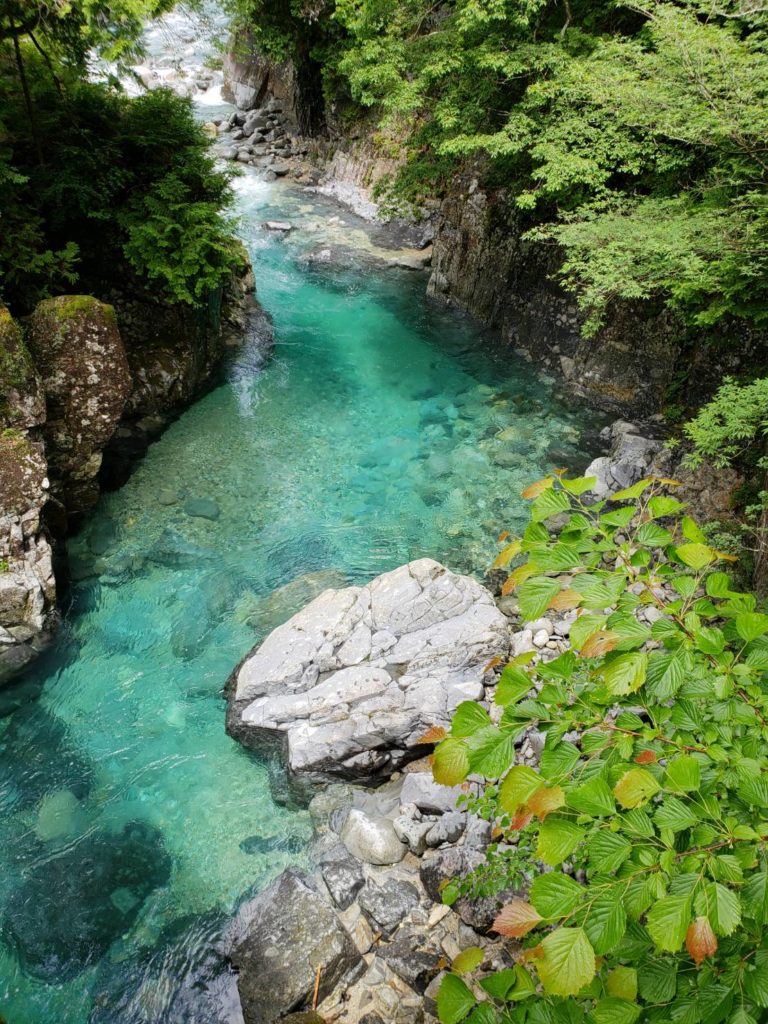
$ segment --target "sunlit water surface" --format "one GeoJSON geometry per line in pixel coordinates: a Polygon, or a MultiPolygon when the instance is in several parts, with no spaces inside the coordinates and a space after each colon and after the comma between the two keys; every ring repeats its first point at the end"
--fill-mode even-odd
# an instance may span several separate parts
{"type": "Polygon", "coordinates": [[[262,332],[256,329],[218,387],[182,416],[152,448],[122,491],[104,496],[86,528],[69,546],[75,578],[69,611],[55,648],[25,680],[0,694],[0,905],[0,1014],[11,1024],[84,1024],[89,1021],[189,1023],[197,1018],[175,996],[206,938],[209,923],[232,910],[241,894],[301,859],[310,832],[306,812],[278,807],[271,798],[266,767],[225,736],[222,687],[233,667],[257,640],[323,588],[362,581],[416,556],[434,556],[460,571],[480,573],[492,556],[499,530],[516,528],[523,513],[519,490],[554,466],[584,466],[596,424],[558,402],[549,383],[471,323],[425,301],[423,273],[387,268],[356,218],[309,194],[264,184],[250,171],[237,182],[242,235],[253,255],[261,301],[273,320],[276,343],[271,361],[264,361],[262,332]],[[142,1014],[120,1010],[118,994],[145,978],[148,950],[158,949],[142,1014]],[[295,229],[285,238],[260,228],[272,217],[291,220],[295,229]],[[171,935],[192,951],[178,958],[164,953],[171,935]]]}

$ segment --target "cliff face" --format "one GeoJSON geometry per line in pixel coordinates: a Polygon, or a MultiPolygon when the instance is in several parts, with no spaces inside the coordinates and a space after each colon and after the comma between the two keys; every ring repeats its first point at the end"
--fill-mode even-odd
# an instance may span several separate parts
{"type": "Polygon", "coordinates": [[[42,512],[48,498],[47,465],[39,428],[45,419],[45,401],[41,383],[18,326],[4,307],[0,307],[0,684],[30,661],[44,645],[55,622],[55,584],[53,575],[51,546],[41,526],[42,512]]]}
{"type": "Polygon", "coordinates": [[[656,414],[668,400],[697,404],[716,387],[723,375],[760,358],[767,348],[767,337],[733,325],[718,336],[688,330],[673,312],[651,301],[616,301],[608,312],[605,326],[592,338],[581,337],[582,317],[574,300],[555,281],[561,257],[559,249],[524,240],[521,218],[503,192],[484,192],[471,174],[457,177],[436,218],[432,270],[427,293],[438,299],[466,310],[500,331],[511,346],[526,353],[539,364],[562,374],[571,390],[599,408],[635,418],[656,414]]]}

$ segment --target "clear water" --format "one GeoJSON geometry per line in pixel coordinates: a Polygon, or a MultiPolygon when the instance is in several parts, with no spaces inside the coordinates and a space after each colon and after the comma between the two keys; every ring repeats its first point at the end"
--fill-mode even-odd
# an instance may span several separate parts
{"type": "MultiPolygon", "coordinates": [[[[277,806],[269,793],[268,768],[225,736],[222,686],[238,661],[259,638],[325,587],[366,580],[415,556],[432,555],[458,570],[480,572],[492,557],[499,530],[514,528],[522,513],[519,490],[555,465],[583,466],[593,445],[595,421],[559,403],[550,384],[471,323],[425,301],[423,274],[389,268],[361,223],[323,200],[259,182],[251,172],[237,181],[242,234],[253,255],[261,301],[273,319],[276,345],[265,366],[260,333],[248,339],[222,384],[171,425],[120,492],[104,496],[86,529],[69,545],[76,578],[64,627],[53,651],[20,684],[0,692],[0,1014],[10,1024],[86,1024],[95,1006],[109,1008],[110,990],[144,977],[146,954],[182,921],[230,912],[242,893],[300,859],[309,831],[306,812],[277,806]],[[279,217],[296,225],[286,239],[262,230],[261,221],[279,217]],[[198,498],[215,503],[218,519],[191,516],[198,498]]],[[[161,967],[164,1010],[109,1019],[170,1024],[194,1019],[171,1005],[184,968],[170,957],[161,967]]],[[[223,1008],[207,1024],[238,1019],[223,1008]]]]}

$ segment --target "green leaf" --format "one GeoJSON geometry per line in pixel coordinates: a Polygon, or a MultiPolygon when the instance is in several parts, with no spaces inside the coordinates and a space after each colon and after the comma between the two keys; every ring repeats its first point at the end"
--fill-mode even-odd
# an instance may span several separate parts
{"type": "Polygon", "coordinates": [[[637,513],[637,508],[631,505],[615,509],[598,517],[601,526],[618,527],[625,527],[630,523],[637,513]]]}
{"type": "Polygon", "coordinates": [[[591,840],[588,845],[589,864],[599,873],[605,873],[617,870],[626,859],[630,856],[632,849],[630,842],[622,836],[602,828],[591,840]]]}
{"type": "Polygon", "coordinates": [[[621,805],[626,808],[632,808],[640,806],[646,802],[659,791],[661,787],[654,776],[644,769],[640,768],[633,768],[625,772],[614,787],[614,794],[621,805]]]}
{"type": "Polygon", "coordinates": [[[579,551],[575,546],[559,542],[546,549],[535,554],[535,564],[537,569],[546,572],[555,572],[568,571],[581,565],[582,557],[579,551]]]}
{"type": "Polygon", "coordinates": [[[597,481],[597,477],[592,476],[588,477],[582,477],[571,479],[560,478],[560,482],[568,493],[578,496],[593,489],[597,481]]]}
{"type": "Polygon", "coordinates": [[[612,950],[619,942],[625,933],[627,922],[626,914],[622,901],[615,892],[607,892],[598,896],[593,902],[583,925],[595,953],[604,954],[612,950]]]}
{"type": "Polygon", "coordinates": [[[686,673],[690,671],[691,659],[689,652],[682,647],[672,653],[654,651],[649,658],[647,677],[648,686],[657,701],[666,700],[675,695],[685,681],[686,673]]]}
{"type": "Polygon", "coordinates": [[[674,998],[677,987],[677,963],[673,960],[659,960],[655,959],[645,961],[640,964],[638,970],[638,986],[641,997],[647,1002],[658,1004],[668,1003],[674,998]]]}
{"type": "Polygon", "coordinates": [[[611,997],[598,1001],[592,1013],[595,1024],[635,1024],[641,1014],[641,1007],[622,998],[611,997]]]}
{"type": "Polygon", "coordinates": [[[514,704],[526,696],[533,686],[533,682],[528,674],[521,667],[513,665],[507,665],[502,671],[496,690],[494,699],[496,704],[503,706],[514,704]]]}
{"type": "Polygon", "coordinates": [[[531,621],[541,616],[547,608],[551,600],[560,592],[561,586],[558,580],[543,576],[527,579],[518,589],[517,594],[521,617],[526,621],[531,621]]]}
{"type": "Polygon", "coordinates": [[[502,731],[494,727],[490,727],[483,732],[475,734],[470,740],[469,769],[471,773],[478,773],[489,779],[498,779],[508,770],[515,760],[514,736],[507,731],[502,731]]]}
{"type": "Polygon", "coordinates": [[[737,893],[723,885],[719,883],[709,883],[696,896],[696,907],[697,913],[708,917],[714,931],[717,935],[726,936],[732,934],[741,922],[741,902],[737,893]]]}
{"type": "Polygon", "coordinates": [[[573,648],[579,649],[590,636],[604,626],[607,620],[607,615],[593,615],[581,615],[572,623],[569,637],[573,648]]]}
{"type": "Polygon", "coordinates": [[[539,495],[531,506],[531,518],[533,522],[542,522],[554,515],[561,513],[570,509],[570,501],[567,494],[560,489],[549,488],[539,495]]]}
{"type": "Polygon", "coordinates": [[[581,901],[585,894],[585,889],[572,878],[559,872],[552,872],[538,875],[531,884],[530,895],[530,900],[536,910],[545,918],[556,919],[569,914],[581,901]]]}
{"type": "Polygon", "coordinates": [[[692,518],[685,516],[681,521],[682,532],[684,537],[690,541],[699,544],[707,544],[707,538],[705,534],[692,518]]]}
{"type": "Polygon", "coordinates": [[[648,663],[648,656],[643,652],[634,651],[613,658],[603,667],[602,674],[608,691],[611,695],[618,696],[634,692],[641,688],[645,681],[648,663]]]}
{"type": "Polygon", "coordinates": [[[553,866],[559,865],[564,860],[575,850],[584,835],[583,829],[566,819],[549,816],[540,826],[537,850],[537,856],[546,864],[553,866]]]}
{"type": "Polygon", "coordinates": [[[647,929],[658,949],[672,952],[676,952],[682,947],[691,917],[691,899],[689,895],[666,896],[658,901],[650,908],[647,917],[647,929]]]}
{"type": "Polygon", "coordinates": [[[723,572],[714,572],[707,577],[706,582],[706,592],[710,597],[721,598],[728,598],[732,596],[730,576],[723,572]]]}
{"type": "Polygon", "coordinates": [[[650,478],[645,478],[632,485],[617,492],[610,496],[608,500],[612,502],[624,500],[632,500],[641,496],[644,492],[654,481],[650,478]]]}
{"type": "Polygon", "coordinates": [[[701,784],[700,767],[699,762],[695,757],[688,755],[680,755],[671,760],[667,766],[664,783],[665,787],[675,792],[687,792],[699,790],[701,784]]]}
{"type": "Polygon", "coordinates": [[[453,786],[463,782],[469,772],[469,750],[463,741],[454,737],[449,737],[439,743],[435,750],[432,768],[435,781],[445,786],[453,786]]]}
{"type": "Polygon", "coordinates": [[[745,883],[742,892],[747,916],[758,923],[763,925],[768,924],[768,872],[762,871],[750,876],[745,883]]]}
{"type": "Polygon", "coordinates": [[[471,946],[461,951],[454,959],[451,965],[451,969],[454,973],[461,974],[467,974],[471,973],[478,968],[485,958],[485,954],[484,950],[476,946],[471,946]]]}
{"type": "Polygon", "coordinates": [[[554,747],[546,747],[542,752],[540,760],[540,771],[544,779],[551,782],[555,782],[566,776],[570,775],[581,757],[579,749],[569,742],[562,742],[554,747]]]}
{"type": "Polygon", "coordinates": [[[640,545],[646,547],[665,547],[673,542],[672,534],[666,529],[653,522],[649,522],[642,525],[636,532],[634,539],[640,545]]]}
{"type": "Polygon", "coordinates": [[[736,617],[735,623],[738,634],[744,641],[749,642],[755,640],[768,632],[768,615],[756,613],[742,613],[736,617]]]}
{"type": "Polygon", "coordinates": [[[647,511],[655,518],[659,518],[673,515],[678,512],[687,507],[687,504],[671,497],[661,495],[652,497],[647,504],[647,511]]]}
{"type": "Polygon", "coordinates": [[[668,796],[656,810],[654,816],[654,822],[658,829],[667,829],[673,832],[678,832],[695,826],[699,819],[690,807],[674,796],[668,796]]]}
{"type": "Polygon", "coordinates": [[[751,970],[748,966],[743,975],[743,982],[745,990],[751,999],[759,1006],[763,1008],[768,1008],[768,964],[764,964],[751,970]]]}
{"type": "Polygon", "coordinates": [[[676,555],[681,562],[697,571],[704,568],[715,560],[717,556],[711,548],[705,544],[695,543],[680,545],[676,548],[676,555]]]}
{"type": "Polygon", "coordinates": [[[499,805],[504,812],[512,815],[542,786],[542,777],[530,767],[523,765],[516,765],[510,769],[501,786],[498,799],[499,805]]]}
{"type": "Polygon", "coordinates": [[[613,794],[610,788],[603,778],[598,777],[566,793],[567,804],[579,812],[598,817],[609,815],[615,812],[615,802],[613,794]]]}
{"type": "Polygon", "coordinates": [[[458,704],[451,723],[451,735],[458,738],[471,736],[480,729],[485,728],[491,725],[491,721],[487,711],[476,701],[465,701],[458,704]]]}
{"type": "Polygon", "coordinates": [[[575,995],[591,981],[595,974],[596,967],[594,951],[583,929],[579,928],[559,928],[547,936],[538,947],[542,955],[534,962],[546,994],[566,997],[575,995]]]}
{"type": "Polygon", "coordinates": [[[611,996],[632,1002],[637,998],[638,986],[637,970],[631,967],[619,966],[610,971],[606,983],[606,992],[611,996]]]}
{"type": "Polygon", "coordinates": [[[465,983],[454,974],[446,974],[441,983],[437,997],[437,1012],[441,1024],[457,1024],[466,1018],[476,1003],[476,999],[465,983]]]}

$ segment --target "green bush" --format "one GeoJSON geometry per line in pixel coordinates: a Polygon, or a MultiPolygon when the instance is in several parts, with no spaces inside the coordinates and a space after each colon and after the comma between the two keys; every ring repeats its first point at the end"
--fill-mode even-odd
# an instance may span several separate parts
{"type": "MultiPolygon", "coordinates": [[[[501,715],[496,726],[481,704],[464,702],[434,752],[433,773],[438,782],[456,786],[472,773],[485,778],[481,812],[495,823],[498,841],[520,838],[544,867],[524,897],[513,899],[502,910],[493,928],[512,940],[513,967],[487,975],[481,971],[482,953],[466,954],[441,984],[437,1006],[442,1023],[627,1024],[654,1022],[757,1024],[768,1010],[768,746],[768,616],[758,611],[754,595],[736,592],[721,565],[726,556],[710,547],[682,504],[649,479],[592,506],[582,501],[594,480],[549,477],[530,488],[531,521],[522,537],[506,545],[496,563],[513,565],[504,592],[516,591],[522,617],[528,621],[552,610],[577,609],[570,635],[571,649],[547,663],[523,654],[502,670],[494,696],[501,715]],[[532,726],[547,734],[538,770],[515,762],[515,745],[532,726]]],[[[459,894],[455,885],[447,891],[448,903],[459,894]]]]}
{"type": "Polygon", "coordinates": [[[0,297],[16,314],[27,312],[44,296],[77,286],[83,292],[123,281],[128,270],[156,288],[161,299],[191,304],[202,302],[207,291],[218,286],[236,260],[231,226],[223,212],[231,200],[228,177],[215,169],[207,140],[195,120],[190,102],[162,88],[132,99],[109,85],[83,81],[74,71],[64,69],[58,83],[36,52],[25,52],[27,78],[36,116],[33,134],[26,103],[17,86],[15,68],[6,46],[0,48],[0,297]],[[43,140],[43,160],[38,159],[38,139],[43,140]]]}

